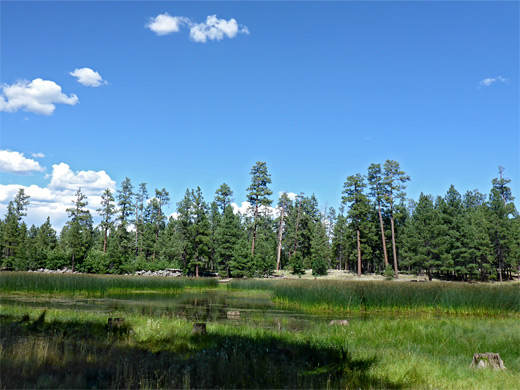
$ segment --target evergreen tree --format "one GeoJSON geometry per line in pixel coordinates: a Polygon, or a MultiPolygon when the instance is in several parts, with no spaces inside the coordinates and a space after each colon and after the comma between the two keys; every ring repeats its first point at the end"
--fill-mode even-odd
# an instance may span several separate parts
{"type": "Polygon", "coordinates": [[[3,249],[4,265],[9,269],[12,265],[12,261],[17,255],[22,253],[24,248],[22,247],[25,239],[25,231],[22,227],[22,218],[27,215],[26,211],[29,203],[29,196],[25,194],[25,190],[21,187],[15,196],[14,200],[9,202],[3,226],[3,237],[4,245],[3,249]]]}
{"type": "Polygon", "coordinates": [[[65,234],[68,249],[72,259],[72,270],[75,271],[76,261],[84,258],[91,244],[92,232],[92,218],[90,212],[85,208],[88,204],[87,197],[81,192],[81,188],[79,188],[75,195],[75,197],[72,201],[73,207],[66,209],[70,220],[69,220],[64,228],[66,235],[65,234]]]}
{"type": "Polygon", "coordinates": [[[386,246],[386,242],[383,219],[382,214],[382,207],[383,199],[385,195],[384,190],[384,184],[382,175],[381,164],[371,164],[368,169],[368,176],[367,176],[369,188],[369,194],[372,198],[378,210],[378,214],[381,234],[381,238],[384,258],[385,269],[388,265],[388,258],[386,246]]]}
{"type": "MultiPolygon", "coordinates": [[[[243,243],[245,238],[241,230],[240,221],[239,217],[233,213],[233,208],[229,205],[227,205],[221,220],[216,230],[215,236],[216,238],[216,250],[217,266],[219,273],[224,273],[230,278],[234,272],[235,275],[239,274],[243,277],[242,273],[248,268],[242,264],[243,252],[239,259],[235,259],[237,249],[237,245],[240,239],[243,243]]],[[[249,261],[246,250],[245,261],[249,261]]]]}
{"type": "Polygon", "coordinates": [[[361,232],[366,226],[367,217],[369,212],[369,202],[364,192],[366,185],[361,174],[359,174],[348,176],[344,186],[342,201],[342,203],[349,206],[348,216],[351,222],[353,229],[356,233],[357,253],[357,263],[358,277],[361,277],[362,267],[361,240],[361,232]]]}
{"type": "Polygon", "coordinates": [[[282,246],[284,227],[284,220],[286,212],[286,208],[290,205],[291,201],[285,192],[280,196],[278,206],[280,210],[278,237],[277,256],[276,269],[278,272],[281,268],[281,258],[282,246]]]}
{"type": "Polygon", "coordinates": [[[384,165],[384,190],[385,194],[384,199],[389,211],[391,224],[392,244],[395,275],[396,279],[398,278],[397,251],[395,240],[394,215],[395,205],[399,199],[403,202],[406,194],[404,190],[406,187],[405,183],[411,178],[402,171],[398,162],[391,160],[387,160],[384,165]]]}
{"type": "Polygon", "coordinates": [[[103,253],[106,253],[107,244],[108,236],[108,232],[112,230],[114,226],[113,218],[117,211],[115,207],[115,201],[111,190],[107,188],[103,193],[101,197],[101,207],[97,209],[98,214],[101,216],[102,220],[100,224],[101,228],[103,232],[103,253]]]}
{"type": "Polygon", "coordinates": [[[116,263],[122,261],[122,258],[126,259],[134,253],[132,239],[130,232],[128,230],[134,210],[133,209],[133,186],[128,176],[121,184],[117,192],[117,201],[119,214],[116,235],[116,240],[112,248],[112,254],[111,256],[116,263]]]}
{"type": "Polygon", "coordinates": [[[254,213],[251,254],[254,258],[257,230],[257,220],[260,206],[266,207],[271,205],[272,201],[268,198],[273,192],[267,187],[271,182],[271,178],[268,172],[266,162],[257,162],[252,168],[250,173],[251,175],[251,185],[247,188],[248,194],[248,201],[254,209],[254,213]]]}
{"type": "Polygon", "coordinates": [[[314,230],[311,243],[311,258],[312,274],[320,276],[327,274],[328,265],[330,258],[330,249],[328,239],[324,225],[319,221],[314,226],[314,230]]]}
{"type": "Polygon", "coordinates": [[[215,201],[218,206],[222,211],[223,215],[228,204],[229,206],[232,200],[233,192],[229,186],[225,183],[223,183],[216,191],[215,201]]]}

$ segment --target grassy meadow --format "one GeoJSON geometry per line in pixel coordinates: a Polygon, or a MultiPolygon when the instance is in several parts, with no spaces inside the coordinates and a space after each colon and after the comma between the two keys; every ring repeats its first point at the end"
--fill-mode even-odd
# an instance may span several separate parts
{"type": "MultiPolygon", "coordinates": [[[[350,326],[332,326],[318,316],[304,323],[290,316],[278,317],[275,310],[257,313],[263,320],[207,321],[207,335],[192,335],[193,320],[166,313],[153,316],[138,313],[118,312],[106,313],[0,305],[0,388],[346,388],[514,389],[519,387],[520,367],[520,319],[518,305],[518,285],[463,285],[447,283],[430,283],[358,282],[355,286],[349,282],[326,281],[234,281],[220,287],[216,281],[184,279],[141,277],[139,284],[128,277],[127,291],[159,291],[199,288],[226,290],[231,294],[271,294],[275,303],[273,309],[289,305],[310,311],[315,306],[317,311],[329,310],[340,319],[349,319],[350,326]],[[507,371],[479,370],[469,367],[475,352],[498,352],[505,363],[507,371]],[[126,318],[121,328],[107,328],[108,316],[126,318]]],[[[51,279],[35,279],[32,274],[1,274],[2,296],[59,293],[108,292],[114,286],[112,277],[96,277],[100,281],[90,282],[93,289],[65,287],[74,285],[66,280],[77,275],[45,275],[51,279]],[[8,281],[11,291],[5,287],[4,281],[8,281]]]]}

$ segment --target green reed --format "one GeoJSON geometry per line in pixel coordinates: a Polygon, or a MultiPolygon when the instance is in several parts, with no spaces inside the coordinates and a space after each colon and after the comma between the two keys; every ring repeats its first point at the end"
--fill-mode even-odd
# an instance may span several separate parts
{"type": "Polygon", "coordinates": [[[516,313],[520,312],[520,284],[475,284],[446,282],[424,283],[376,281],[295,280],[270,281],[254,280],[235,280],[229,285],[229,289],[252,290],[267,290],[272,292],[273,296],[278,302],[319,310],[338,310],[342,311],[361,310],[438,310],[446,312],[485,314],[516,313]]]}
{"type": "Polygon", "coordinates": [[[201,278],[190,278],[180,277],[176,278],[158,277],[130,276],[100,275],[62,274],[49,274],[22,272],[2,272],[0,276],[0,292],[46,293],[57,294],[82,294],[102,296],[108,292],[143,291],[157,291],[180,290],[186,288],[216,288],[219,282],[215,279],[201,278]]]}

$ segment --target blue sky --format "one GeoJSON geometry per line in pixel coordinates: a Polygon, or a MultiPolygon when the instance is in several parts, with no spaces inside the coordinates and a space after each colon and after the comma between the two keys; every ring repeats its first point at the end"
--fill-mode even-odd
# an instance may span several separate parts
{"type": "Polygon", "coordinates": [[[255,161],[266,161],[273,179],[272,191],[316,193],[321,205],[338,206],[346,176],[364,172],[371,163],[397,160],[413,180],[408,184],[408,197],[417,199],[421,192],[443,196],[451,183],[462,193],[476,188],[488,194],[499,164],[505,167],[515,197],[520,197],[519,78],[519,3],[515,2],[115,2],[2,2],[1,7],[1,66],[2,100],[0,149],[4,151],[1,163],[0,213],[19,185],[29,187],[33,202],[27,222],[40,224],[48,213],[57,226],[65,220],[64,209],[74,189],[81,185],[95,204],[101,187],[118,185],[127,176],[136,185],[147,181],[149,190],[166,187],[172,199],[171,213],[187,188],[201,187],[207,200],[212,200],[214,192],[223,181],[231,185],[236,203],[245,202],[250,170],[255,161]],[[36,78],[59,85],[62,94],[51,115],[41,114],[22,102],[9,99],[5,88],[22,85],[25,91],[36,78]],[[232,19],[236,20],[236,32],[219,40],[196,41],[189,32],[213,15],[229,27],[232,19]],[[179,31],[160,36],[146,25],[165,12],[181,21],[179,31]],[[98,73],[102,79],[97,87],[83,85],[69,73],[86,68],[98,73]]]}

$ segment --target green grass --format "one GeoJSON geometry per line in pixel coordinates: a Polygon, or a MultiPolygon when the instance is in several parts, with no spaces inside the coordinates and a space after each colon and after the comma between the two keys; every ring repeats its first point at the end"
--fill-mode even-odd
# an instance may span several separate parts
{"type": "Polygon", "coordinates": [[[385,388],[508,389],[517,388],[520,371],[520,322],[514,318],[393,318],[351,319],[350,327],[328,326],[325,322],[313,323],[299,330],[291,326],[290,319],[284,320],[281,328],[268,328],[251,323],[229,325],[220,323],[208,323],[208,336],[191,336],[192,321],[168,316],[152,317],[139,315],[111,314],[125,317],[127,326],[122,332],[111,332],[106,329],[107,315],[51,309],[42,318],[42,310],[36,310],[2,307],[0,313],[1,336],[0,353],[0,388],[346,388],[385,388]],[[499,352],[507,368],[505,372],[469,368],[474,352],[499,352]]]}
{"type": "Polygon", "coordinates": [[[217,279],[201,278],[186,278],[180,277],[176,278],[156,277],[130,276],[89,275],[69,274],[50,274],[19,272],[1,272],[0,277],[0,292],[7,293],[36,293],[51,294],[74,295],[103,296],[109,292],[152,291],[168,291],[181,290],[187,288],[211,288],[218,287],[217,279]]]}
{"type": "Polygon", "coordinates": [[[314,311],[425,311],[450,313],[469,314],[495,315],[507,313],[520,313],[520,284],[503,284],[499,285],[458,283],[450,282],[428,283],[374,282],[319,280],[304,281],[300,280],[235,280],[228,285],[228,289],[243,290],[258,290],[271,291],[275,300],[279,303],[294,307],[299,307],[314,311]]]}

